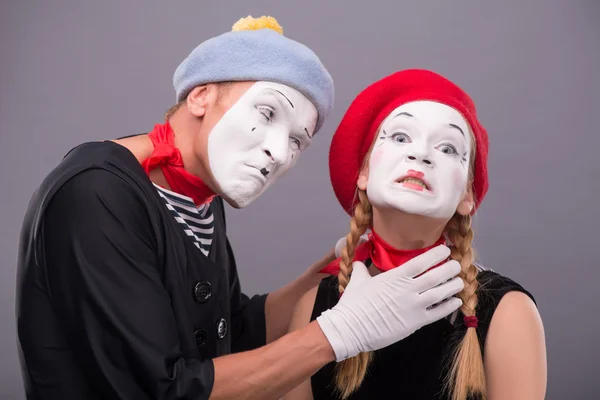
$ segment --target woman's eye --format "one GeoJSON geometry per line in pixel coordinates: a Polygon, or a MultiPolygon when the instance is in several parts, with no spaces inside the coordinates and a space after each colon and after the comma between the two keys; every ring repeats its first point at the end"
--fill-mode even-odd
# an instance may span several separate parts
{"type": "Polygon", "coordinates": [[[392,142],[393,141],[397,143],[409,143],[411,142],[410,138],[407,134],[400,132],[398,132],[391,135],[392,142]]]}
{"type": "Polygon", "coordinates": [[[260,106],[262,107],[257,107],[258,110],[263,116],[266,120],[267,121],[271,121],[273,117],[274,113],[274,112],[270,107],[260,106]]]}
{"type": "Polygon", "coordinates": [[[458,152],[454,145],[448,144],[444,144],[438,147],[438,148],[442,153],[452,155],[458,155],[458,152]]]}

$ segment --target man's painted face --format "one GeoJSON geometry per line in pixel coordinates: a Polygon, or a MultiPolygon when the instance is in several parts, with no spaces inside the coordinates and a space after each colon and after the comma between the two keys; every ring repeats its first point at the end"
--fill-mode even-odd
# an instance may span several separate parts
{"type": "Polygon", "coordinates": [[[377,207],[398,209],[407,213],[445,219],[451,218],[466,195],[470,159],[471,139],[468,123],[457,110],[440,103],[429,101],[417,101],[398,106],[384,121],[370,156],[368,179],[366,187],[370,202],[377,207]]]}
{"type": "Polygon", "coordinates": [[[220,188],[221,194],[233,207],[240,208],[247,206],[261,194],[275,181],[294,165],[300,153],[310,145],[318,117],[316,107],[306,97],[296,90],[286,85],[268,82],[257,82],[228,110],[210,132],[208,139],[208,155],[211,172],[220,188]]]}

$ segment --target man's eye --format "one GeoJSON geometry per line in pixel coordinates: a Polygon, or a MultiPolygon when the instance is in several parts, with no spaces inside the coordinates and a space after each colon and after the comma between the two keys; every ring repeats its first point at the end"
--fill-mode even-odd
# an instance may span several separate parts
{"type": "Polygon", "coordinates": [[[261,107],[257,107],[258,110],[263,116],[267,122],[272,120],[272,119],[274,115],[274,110],[269,107],[263,106],[259,106],[261,107]]]}
{"type": "Polygon", "coordinates": [[[292,147],[295,151],[300,149],[301,143],[299,139],[295,138],[291,138],[292,147]]]}

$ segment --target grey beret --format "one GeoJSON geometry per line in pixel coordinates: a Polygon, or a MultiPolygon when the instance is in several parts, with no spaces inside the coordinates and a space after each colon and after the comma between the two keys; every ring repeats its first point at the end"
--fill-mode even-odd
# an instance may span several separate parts
{"type": "Polygon", "coordinates": [[[209,83],[229,81],[268,81],[284,84],[297,90],[307,97],[317,108],[318,116],[315,133],[320,129],[333,107],[334,97],[334,87],[332,78],[315,53],[306,46],[288,38],[269,27],[253,30],[241,30],[228,32],[207,40],[196,47],[176,69],[173,79],[177,103],[185,98],[194,87],[209,83]]]}

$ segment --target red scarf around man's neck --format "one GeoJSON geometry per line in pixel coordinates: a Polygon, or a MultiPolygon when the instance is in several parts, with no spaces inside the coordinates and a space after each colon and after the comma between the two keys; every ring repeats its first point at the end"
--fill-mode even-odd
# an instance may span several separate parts
{"type": "MultiPolygon", "coordinates": [[[[375,232],[371,232],[368,237],[368,241],[364,242],[356,248],[354,260],[363,261],[370,258],[375,266],[382,271],[387,271],[400,266],[413,258],[418,256],[437,246],[445,243],[445,238],[443,234],[433,245],[421,249],[407,250],[400,250],[393,247],[387,243],[382,239],[375,232]]],[[[319,272],[334,275],[339,274],[341,257],[328,264],[324,269],[319,272]]],[[[436,267],[444,263],[445,261],[435,266],[436,267]]]]}
{"type": "Polygon", "coordinates": [[[171,190],[179,194],[190,197],[194,202],[198,206],[209,203],[216,195],[202,180],[185,170],[180,151],[175,147],[174,140],[174,133],[168,121],[164,124],[156,124],[154,128],[148,135],[154,145],[154,149],[151,155],[141,163],[148,176],[155,168],[160,167],[163,174],[171,190]]]}

